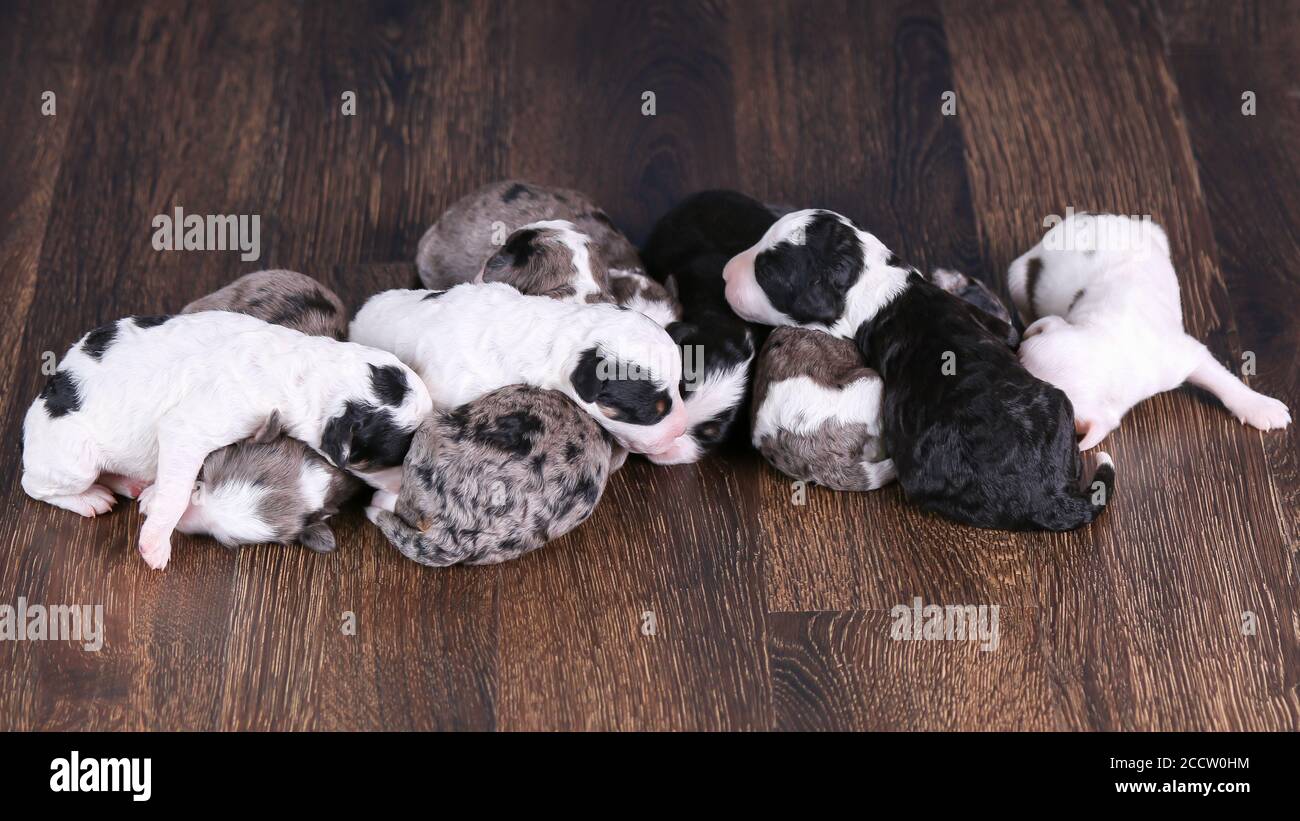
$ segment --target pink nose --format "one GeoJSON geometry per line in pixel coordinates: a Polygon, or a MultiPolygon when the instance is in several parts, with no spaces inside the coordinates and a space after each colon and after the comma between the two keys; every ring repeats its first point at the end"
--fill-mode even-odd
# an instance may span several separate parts
{"type": "Polygon", "coordinates": [[[648,444],[644,451],[646,453],[656,453],[666,450],[672,446],[674,442],[685,433],[688,421],[684,405],[679,400],[676,404],[673,411],[659,424],[663,426],[663,434],[648,444]]]}

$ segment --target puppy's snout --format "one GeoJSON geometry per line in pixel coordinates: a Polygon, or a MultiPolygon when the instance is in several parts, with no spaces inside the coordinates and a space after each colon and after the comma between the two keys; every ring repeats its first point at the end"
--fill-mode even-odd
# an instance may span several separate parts
{"type": "Polygon", "coordinates": [[[663,420],[659,423],[663,434],[655,440],[647,450],[648,453],[657,453],[671,448],[676,440],[683,436],[687,428],[688,420],[684,404],[680,400],[675,403],[673,411],[663,420]]]}

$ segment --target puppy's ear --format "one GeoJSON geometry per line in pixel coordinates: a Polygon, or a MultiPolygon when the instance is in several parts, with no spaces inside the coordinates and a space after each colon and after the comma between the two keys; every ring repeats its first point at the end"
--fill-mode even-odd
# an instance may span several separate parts
{"type": "Polygon", "coordinates": [[[481,275],[481,282],[498,282],[507,278],[511,271],[511,264],[510,255],[503,249],[493,254],[484,264],[481,275]]]}
{"type": "Polygon", "coordinates": [[[317,553],[327,553],[336,550],[336,542],[334,534],[326,521],[321,520],[308,523],[298,535],[298,542],[303,546],[317,553]]]}
{"type": "Polygon", "coordinates": [[[578,396],[585,402],[593,402],[600,393],[601,383],[598,373],[601,360],[596,347],[591,347],[584,351],[570,376],[571,381],[578,396]]]}
{"type": "Polygon", "coordinates": [[[252,437],[253,442],[259,444],[265,444],[270,442],[281,435],[284,431],[278,410],[274,410],[257,430],[252,437]]]}

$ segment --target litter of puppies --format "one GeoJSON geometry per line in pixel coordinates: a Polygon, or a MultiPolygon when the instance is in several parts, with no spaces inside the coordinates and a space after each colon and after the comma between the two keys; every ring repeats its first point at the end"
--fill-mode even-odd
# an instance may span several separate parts
{"type": "Polygon", "coordinates": [[[1161,227],[1111,215],[1078,215],[1060,224],[1012,264],[1006,278],[1017,316],[980,280],[940,268],[924,276],[851,220],[831,211],[766,205],[735,191],[705,191],[687,198],[659,219],[641,253],[592,200],[579,192],[508,180],[482,187],[454,204],[421,238],[415,263],[426,289],[390,290],[371,296],[350,321],[342,299],[313,278],[284,269],[252,273],[170,315],[125,317],[86,333],[65,354],[23,420],[23,488],[31,497],[88,517],[108,514],[120,496],[140,501],[140,556],[155,570],[168,566],[172,531],[208,535],[228,546],[272,541],[329,553],[338,545],[327,520],[368,485],[374,492],[365,513],[399,552],[422,565],[489,564],[519,557],[574,529],[592,514],[611,476],[631,451],[663,466],[698,461],[730,439],[745,439],[786,476],[843,491],[871,491],[897,480],[908,503],[962,524],[1008,529],[1070,530],[1092,522],[1114,501],[1116,470],[1107,453],[1088,454],[1137,402],[1186,382],[1208,389],[1242,422],[1269,431],[1291,423],[1286,405],[1252,390],[1184,331],[1169,241],[1161,227]]]}

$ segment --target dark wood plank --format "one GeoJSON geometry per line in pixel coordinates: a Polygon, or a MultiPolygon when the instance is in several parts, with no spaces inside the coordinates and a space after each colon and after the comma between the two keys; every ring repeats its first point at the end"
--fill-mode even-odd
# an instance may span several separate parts
{"type": "MultiPolygon", "coordinates": [[[[982,276],[957,118],[942,115],[943,93],[953,88],[949,53],[936,5],[901,2],[865,6],[854,3],[767,3],[751,7],[745,23],[730,33],[738,87],[748,90],[737,106],[737,126],[741,187],[761,197],[799,207],[828,207],[849,215],[919,267],[948,266],[982,276]],[[825,30],[828,18],[836,21],[833,33],[825,30]]],[[[865,494],[806,488],[806,505],[798,505],[799,487],[766,466],[761,476],[761,539],[767,558],[768,607],[779,611],[889,607],[917,592],[941,600],[1016,601],[1030,559],[1018,539],[956,526],[907,509],[896,486],[865,494]]]]}
{"type": "MultiPolygon", "coordinates": [[[[506,67],[495,58],[502,11],[492,4],[375,4],[333,3],[304,6],[300,23],[302,44],[281,103],[292,129],[266,266],[292,268],[321,278],[354,310],[376,291],[416,284],[413,260],[418,237],[445,204],[446,190],[464,189],[497,176],[498,89],[506,67]],[[343,115],[343,92],[356,93],[356,115],[343,115]]],[[[496,666],[496,582],[494,572],[432,571],[404,559],[362,515],[359,504],[336,517],[339,550],[325,560],[293,550],[256,560],[239,595],[251,603],[236,613],[224,671],[230,685],[222,717],[233,726],[339,729],[492,729],[496,666]],[[356,616],[356,636],[341,630],[345,611],[356,616]]]]}
{"type": "MultiPolygon", "coordinates": [[[[1286,401],[1295,417],[1300,413],[1300,328],[1294,320],[1294,300],[1300,289],[1300,205],[1292,195],[1300,181],[1300,166],[1293,148],[1300,139],[1300,94],[1293,85],[1300,63],[1295,43],[1300,35],[1300,7],[1288,2],[1239,3],[1225,19],[1222,8],[1206,3],[1160,4],[1174,77],[1184,109],[1241,349],[1254,353],[1257,373],[1247,378],[1253,388],[1286,401]],[[1255,115],[1243,114],[1243,93],[1255,94],[1255,115]]],[[[1293,552],[1300,543],[1300,427],[1294,424],[1285,431],[1262,435],[1277,510],[1293,552]]]]}
{"type": "MultiPolygon", "coordinates": [[[[995,639],[958,638],[939,640],[897,640],[891,637],[897,619],[887,611],[789,612],[769,615],[771,668],[776,728],[786,730],[815,730],[924,731],[939,728],[1038,731],[1068,727],[1056,706],[1055,673],[1038,649],[1042,639],[1033,611],[1001,607],[997,612],[995,639]]],[[[992,610],[983,625],[993,627],[992,610]]]]}
{"type": "MultiPolygon", "coordinates": [[[[1140,405],[1105,445],[1116,461],[1120,485],[1110,511],[1081,538],[1093,540],[1089,553],[1061,552],[1057,541],[1034,567],[1048,652],[1075,675],[1063,682],[1069,716],[1098,729],[1280,728],[1296,724],[1295,695],[1282,690],[1294,675],[1289,624],[1297,599],[1290,558],[1267,487],[1267,466],[1259,432],[1245,429],[1219,407],[1176,391],[1140,405]],[[1256,636],[1241,635],[1242,612],[1253,611],[1265,628],[1256,636]]],[[[1074,209],[1150,215],[1168,229],[1181,282],[1187,327],[1225,360],[1239,360],[1240,345],[1197,170],[1153,16],[1140,8],[1121,4],[1103,7],[1058,3],[985,5],[945,3],[945,29],[952,45],[962,130],[984,257],[999,270],[1042,235],[1042,218],[1074,209]]]]}
{"type": "MultiPolygon", "coordinates": [[[[276,130],[268,115],[274,101],[276,55],[293,50],[295,40],[288,10],[235,4],[219,9],[194,9],[163,2],[98,8],[90,20],[64,148],[65,166],[57,182],[37,275],[52,286],[36,289],[19,357],[33,363],[42,350],[62,351],[88,328],[123,315],[177,311],[191,296],[189,281],[222,279],[237,268],[237,254],[157,252],[151,246],[153,216],[179,205],[198,213],[257,213],[276,174],[276,130]]],[[[218,726],[223,687],[221,673],[237,560],[211,542],[176,538],[172,568],[165,577],[147,569],[135,550],[140,517],[132,503],[92,522],[26,498],[14,481],[7,502],[16,512],[21,534],[4,562],[5,586],[34,602],[104,604],[106,649],[94,655],[63,641],[43,644],[23,673],[34,702],[24,714],[24,723],[45,728],[202,728],[218,726]]],[[[20,441],[21,417],[44,377],[36,369],[21,369],[4,428],[9,441],[20,441]]]]}
{"type": "MultiPolygon", "coordinates": [[[[525,559],[502,568],[499,724],[504,728],[757,728],[770,724],[762,622],[761,561],[751,530],[755,507],[753,458],[734,462],[714,458],[696,465],[663,468],[636,458],[612,478],[597,514],[574,533],[525,559]],[[642,635],[642,613],[655,613],[657,635],[642,635]]],[[[564,4],[516,6],[518,38],[511,75],[515,80],[509,119],[512,172],[543,183],[571,186],[590,192],[632,236],[647,232],[654,217],[687,192],[735,179],[731,121],[733,92],[722,34],[740,12],[710,4],[564,4]],[[642,116],[642,94],[656,92],[656,116],[642,116]]]]}

